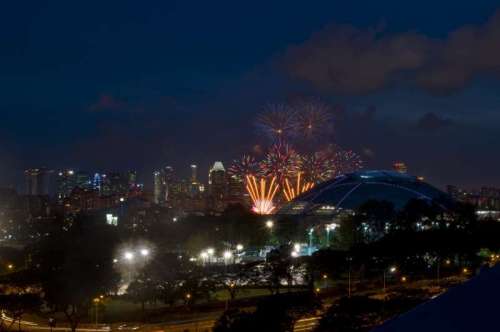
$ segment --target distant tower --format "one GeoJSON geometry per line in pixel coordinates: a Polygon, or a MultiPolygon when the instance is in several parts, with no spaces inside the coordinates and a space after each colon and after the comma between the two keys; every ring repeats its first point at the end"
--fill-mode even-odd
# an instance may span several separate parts
{"type": "Polygon", "coordinates": [[[174,173],[172,166],[167,166],[162,169],[153,173],[153,197],[154,203],[158,204],[162,204],[166,202],[169,198],[169,194],[171,190],[174,173]]]}
{"type": "Polygon", "coordinates": [[[29,195],[41,196],[45,195],[49,195],[49,178],[51,171],[44,168],[34,168],[32,169],[25,170],[26,188],[26,193],[29,195]]]}
{"type": "Polygon", "coordinates": [[[407,167],[405,163],[400,161],[398,161],[393,163],[393,169],[397,172],[402,174],[406,174],[407,172],[407,167]]]}
{"type": "Polygon", "coordinates": [[[226,172],[222,162],[216,161],[212,167],[209,172],[209,195],[211,199],[212,203],[212,207],[216,210],[223,210],[224,206],[224,200],[226,195],[227,189],[226,172]]]}
{"type": "Polygon", "coordinates": [[[57,181],[57,198],[60,200],[70,196],[71,192],[76,186],[76,180],[75,171],[71,169],[66,169],[58,172],[57,181]]]}
{"type": "Polygon", "coordinates": [[[155,204],[159,204],[161,199],[162,183],[161,174],[159,171],[155,171],[153,174],[153,187],[154,185],[153,194],[153,199],[155,204]]]}
{"type": "Polygon", "coordinates": [[[196,183],[197,181],[197,165],[195,164],[191,164],[190,169],[191,167],[191,181],[192,183],[196,183]]]}
{"type": "Polygon", "coordinates": [[[102,186],[102,178],[101,174],[97,173],[95,173],[93,178],[92,185],[93,189],[96,190],[101,194],[102,186]]]}
{"type": "Polygon", "coordinates": [[[136,186],[137,182],[137,172],[134,170],[128,172],[128,182],[129,188],[134,188],[136,186]]]}
{"type": "Polygon", "coordinates": [[[172,188],[174,177],[174,171],[173,167],[169,166],[165,166],[162,172],[162,190],[163,201],[165,202],[169,201],[172,192],[172,188]]]}

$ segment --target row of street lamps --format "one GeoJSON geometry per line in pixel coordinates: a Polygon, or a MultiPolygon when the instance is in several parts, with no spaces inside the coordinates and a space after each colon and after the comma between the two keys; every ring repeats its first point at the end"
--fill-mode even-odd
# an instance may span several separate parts
{"type": "MultiPolygon", "coordinates": [[[[202,261],[203,265],[204,264],[208,263],[209,264],[217,261],[216,252],[214,248],[208,248],[204,250],[199,254],[199,257],[202,261]]],[[[224,262],[224,264],[228,264],[232,258],[233,260],[235,255],[234,250],[226,249],[226,250],[222,252],[221,258],[223,258],[224,262]]],[[[238,254],[242,252],[244,248],[245,247],[241,244],[237,244],[235,247],[236,254],[238,254]]]]}
{"type": "MultiPolygon", "coordinates": [[[[122,260],[127,263],[132,263],[137,258],[135,257],[140,257],[144,259],[149,257],[151,253],[151,250],[145,247],[143,247],[136,250],[125,250],[122,254],[122,260]]],[[[120,262],[120,259],[116,258],[114,260],[113,258],[113,263],[116,263],[120,262]]]]}

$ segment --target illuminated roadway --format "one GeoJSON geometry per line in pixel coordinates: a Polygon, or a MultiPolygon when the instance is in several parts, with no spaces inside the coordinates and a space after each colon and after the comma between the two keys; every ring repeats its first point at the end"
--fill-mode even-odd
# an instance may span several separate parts
{"type": "MultiPolygon", "coordinates": [[[[130,331],[159,332],[211,332],[215,323],[214,319],[199,320],[186,320],[160,324],[146,324],[139,327],[123,328],[110,328],[109,326],[97,328],[83,327],[78,327],[76,331],[87,332],[109,332],[110,330],[117,331],[132,332],[130,331]]],[[[317,325],[320,317],[303,318],[295,323],[294,332],[303,332],[312,331],[317,325]]],[[[28,321],[21,320],[21,324],[22,330],[33,331],[43,330],[46,331],[71,331],[70,327],[56,327],[52,328],[28,321]]],[[[7,322],[12,322],[12,318],[9,317],[2,312],[2,319],[7,322]]],[[[16,321],[15,325],[19,324],[16,321]]]]}

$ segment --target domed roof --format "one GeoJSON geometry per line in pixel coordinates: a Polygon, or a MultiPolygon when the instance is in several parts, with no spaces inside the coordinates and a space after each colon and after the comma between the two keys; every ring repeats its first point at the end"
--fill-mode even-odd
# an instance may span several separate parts
{"type": "Polygon", "coordinates": [[[451,208],[453,202],[449,195],[413,176],[392,171],[376,170],[371,170],[346,174],[324,182],[296,198],[291,202],[285,205],[277,214],[332,215],[342,210],[354,210],[367,201],[371,200],[388,201],[392,203],[395,209],[402,209],[410,199],[420,199],[436,203],[445,210],[451,208]]]}

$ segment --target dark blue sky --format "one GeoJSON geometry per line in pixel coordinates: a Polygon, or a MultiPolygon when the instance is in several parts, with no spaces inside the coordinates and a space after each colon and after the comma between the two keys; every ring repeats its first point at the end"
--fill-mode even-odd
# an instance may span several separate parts
{"type": "Polygon", "coordinates": [[[53,168],[72,167],[90,170],[137,169],[147,184],[153,169],[170,163],[180,169],[195,161],[204,173],[213,160],[229,161],[249,149],[256,138],[252,121],[265,103],[283,101],[296,95],[318,97],[345,110],[336,127],[336,138],[341,144],[362,154],[368,168],[387,168],[395,160],[406,160],[411,173],[423,175],[437,185],[452,183],[468,186],[500,185],[499,82],[500,60],[495,60],[498,50],[491,41],[500,36],[500,20],[493,16],[500,7],[497,1],[479,0],[465,4],[455,1],[255,1],[251,2],[229,1],[89,1],[76,3],[71,1],[11,1],[0,4],[0,183],[16,185],[24,168],[44,165],[53,168]],[[324,73],[342,73],[342,79],[324,73]],[[348,56],[353,50],[357,51],[354,60],[348,56]],[[365,111],[370,107],[377,109],[373,114],[365,111]]]}

